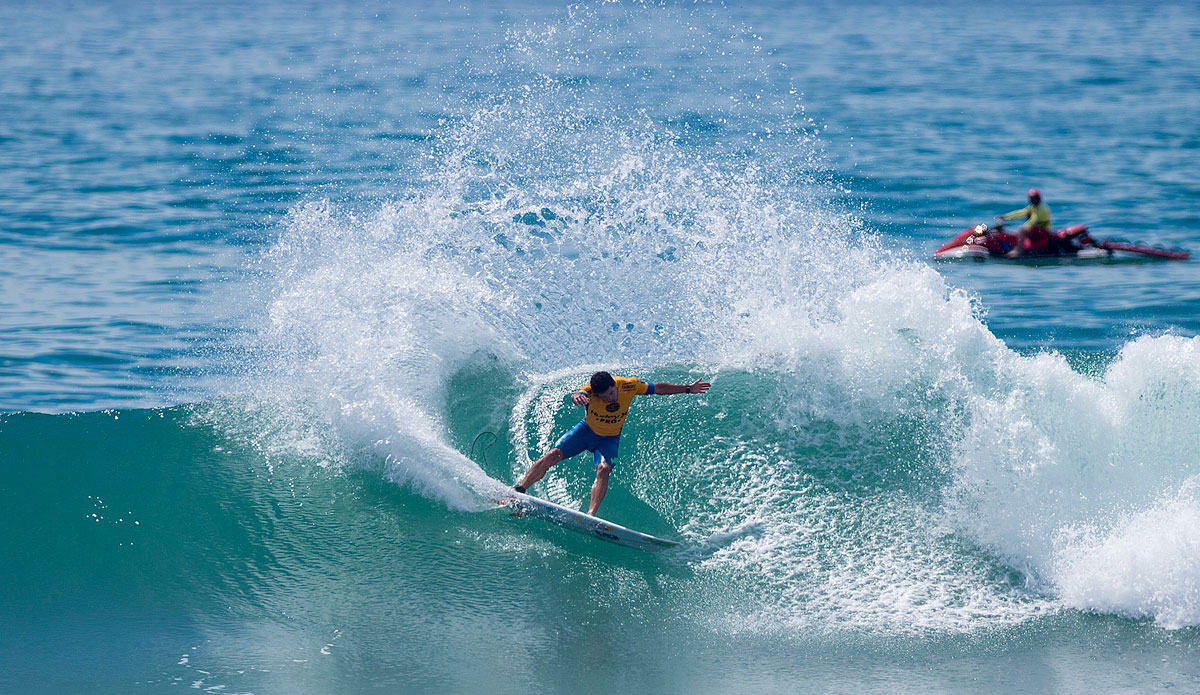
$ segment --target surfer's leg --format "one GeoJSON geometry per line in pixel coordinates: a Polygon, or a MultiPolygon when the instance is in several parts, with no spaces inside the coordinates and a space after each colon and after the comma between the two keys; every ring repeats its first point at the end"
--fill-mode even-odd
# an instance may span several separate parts
{"type": "Polygon", "coordinates": [[[619,435],[611,437],[597,437],[593,451],[593,456],[596,463],[596,479],[592,489],[590,506],[588,514],[595,516],[599,507],[605,496],[608,488],[609,476],[617,460],[619,452],[619,435]]]}
{"type": "Polygon", "coordinates": [[[608,487],[609,476],[613,467],[610,462],[603,459],[597,467],[596,474],[596,479],[591,491],[591,501],[588,512],[589,515],[595,516],[606,494],[608,487]]]}
{"type": "Polygon", "coordinates": [[[543,478],[550,468],[564,459],[563,451],[557,447],[552,448],[532,465],[520,482],[520,487],[527,490],[531,486],[543,478]]]}
{"type": "Polygon", "coordinates": [[[570,458],[580,453],[587,447],[591,433],[584,422],[580,423],[563,435],[553,447],[533,464],[522,479],[518,487],[523,491],[543,478],[550,468],[562,460],[570,458]]]}

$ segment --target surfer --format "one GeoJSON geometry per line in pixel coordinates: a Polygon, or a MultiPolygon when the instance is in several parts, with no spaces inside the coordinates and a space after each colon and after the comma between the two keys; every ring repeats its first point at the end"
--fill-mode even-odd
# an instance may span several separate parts
{"type": "Polygon", "coordinates": [[[591,491],[591,500],[588,514],[595,516],[608,488],[608,480],[618,455],[620,434],[633,398],[640,395],[704,394],[712,385],[700,379],[691,384],[683,385],[665,382],[649,383],[633,377],[614,377],[604,370],[592,375],[588,384],[577,390],[572,396],[573,403],[587,409],[584,419],[560,438],[552,448],[532,465],[514,489],[522,493],[545,476],[551,467],[586,450],[592,451],[596,465],[596,478],[591,491]]]}
{"type": "Polygon", "coordinates": [[[1043,201],[1039,189],[1033,188],[1028,191],[1028,205],[1023,208],[998,216],[1002,222],[1012,219],[1025,218],[1026,220],[1018,230],[1016,234],[1017,239],[1014,248],[1008,252],[1007,257],[1018,257],[1026,251],[1032,251],[1042,249],[1050,242],[1051,234],[1051,211],[1043,201]]]}

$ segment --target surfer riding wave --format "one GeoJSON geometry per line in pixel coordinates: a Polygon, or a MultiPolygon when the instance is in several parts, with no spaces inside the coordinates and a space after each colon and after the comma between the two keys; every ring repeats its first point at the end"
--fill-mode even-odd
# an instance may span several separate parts
{"type": "Polygon", "coordinates": [[[585,418],[560,438],[554,446],[531,466],[514,489],[522,493],[544,477],[551,467],[586,450],[592,452],[596,465],[596,479],[591,491],[591,499],[588,514],[595,516],[607,492],[609,477],[618,457],[620,435],[634,397],[642,395],[704,394],[712,385],[700,379],[687,385],[664,382],[649,383],[633,377],[614,377],[605,370],[592,375],[588,384],[577,390],[571,397],[576,405],[587,408],[585,418]]]}

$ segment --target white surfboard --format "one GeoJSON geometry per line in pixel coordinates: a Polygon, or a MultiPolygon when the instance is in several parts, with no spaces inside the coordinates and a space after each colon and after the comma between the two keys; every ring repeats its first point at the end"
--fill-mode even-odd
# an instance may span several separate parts
{"type": "Polygon", "coordinates": [[[654,552],[677,547],[678,542],[639,532],[561,505],[515,491],[508,491],[498,503],[524,514],[545,519],[569,529],[587,535],[591,535],[619,545],[654,552]]]}

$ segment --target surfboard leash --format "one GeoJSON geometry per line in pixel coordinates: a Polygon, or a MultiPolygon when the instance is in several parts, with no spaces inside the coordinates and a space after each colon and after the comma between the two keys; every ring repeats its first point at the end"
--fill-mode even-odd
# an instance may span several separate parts
{"type": "Polygon", "coordinates": [[[486,467],[486,451],[498,440],[498,436],[494,433],[488,430],[484,430],[478,434],[471,444],[469,457],[474,461],[474,453],[476,445],[484,435],[490,435],[493,440],[481,449],[481,459],[479,462],[482,467],[486,467]]]}

